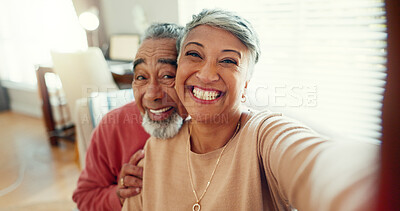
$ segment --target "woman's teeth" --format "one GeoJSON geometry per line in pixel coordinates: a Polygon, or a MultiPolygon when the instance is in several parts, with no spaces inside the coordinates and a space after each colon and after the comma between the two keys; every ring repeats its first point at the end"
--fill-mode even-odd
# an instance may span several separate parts
{"type": "Polygon", "coordinates": [[[164,108],[156,110],[150,109],[149,108],[150,112],[151,112],[155,114],[159,114],[164,112],[170,109],[171,108],[173,107],[166,107],[164,108]]]}
{"type": "Polygon", "coordinates": [[[200,89],[196,87],[194,87],[192,92],[195,97],[200,99],[203,100],[214,100],[218,97],[220,96],[220,92],[216,91],[208,91],[200,89]]]}

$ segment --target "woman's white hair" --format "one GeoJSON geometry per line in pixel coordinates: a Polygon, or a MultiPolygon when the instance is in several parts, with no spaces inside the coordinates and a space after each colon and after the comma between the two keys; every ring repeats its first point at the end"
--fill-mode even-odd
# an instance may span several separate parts
{"type": "Polygon", "coordinates": [[[249,71],[247,75],[247,79],[248,81],[251,77],[254,69],[254,65],[257,63],[261,53],[260,49],[259,38],[251,24],[247,20],[232,12],[218,9],[205,9],[197,15],[193,15],[192,19],[193,20],[186,24],[183,32],[177,41],[177,46],[178,54],[180,54],[181,47],[189,32],[196,27],[200,25],[207,25],[220,28],[225,30],[231,33],[241,41],[248,49],[250,53],[249,71]]]}

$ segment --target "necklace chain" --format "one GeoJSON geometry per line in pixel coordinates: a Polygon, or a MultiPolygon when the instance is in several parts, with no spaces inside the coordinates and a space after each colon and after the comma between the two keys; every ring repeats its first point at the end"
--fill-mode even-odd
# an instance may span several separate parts
{"type": "Polygon", "coordinates": [[[217,160],[214,168],[208,181],[205,189],[200,197],[197,196],[197,192],[195,190],[191,172],[190,159],[189,152],[190,148],[190,144],[191,130],[189,126],[189,136],[187,145],[187,162],[189,174],[192,190],[196,199],[196,203],[192,206],[193,211],[200,211],[200,202],[204,196],[207,191],[210,184],[214,176],[216,170],[218,166],[223,153],[225,150],[229,142],[235,137],[237,133],[240,128],[240,124],[241,118],[240,118],[237,125],[236,129],[234,133],[227,143],[223,148],[217,160]]]}

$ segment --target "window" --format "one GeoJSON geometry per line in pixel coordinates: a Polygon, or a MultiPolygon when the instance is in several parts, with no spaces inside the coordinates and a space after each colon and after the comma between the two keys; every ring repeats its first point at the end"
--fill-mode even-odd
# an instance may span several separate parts
{"type": "Polygon", "coordinates": [[[251,22],[260,36],[262,54],[249,85],[247,105],[254,109],[268,109],[282,112],[286,115],[299,119],[324,134],[360,140],[375,141],[381,138],[381,110],[386,74],[386,22],[383,0],[264,0],[248,0],[244,2],[240,0],[198,0],[193,2],[180,1],[180,12],[181,24],[188,22],[193,14],[200,12],[204,8],[223,8],[237,12],[251,22]]]}
{"type": "Polygon", "coordinates": [[[2,58],[2,62],[0,62],[0,79],[31,85],[36,84],[35,65],[51,63],[50,50],[71,51],[87,47],[86,35],[84,31],[80,26],[77,19],[73,5],[71,0],[15,0],[2,3],[0,9],[0,58],[2,58]]]}

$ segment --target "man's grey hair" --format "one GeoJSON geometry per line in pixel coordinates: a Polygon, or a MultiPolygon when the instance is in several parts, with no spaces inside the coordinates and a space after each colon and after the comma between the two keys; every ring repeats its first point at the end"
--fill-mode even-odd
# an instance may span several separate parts
{"type": "Polygon", "coordinates": [[[231,33],[241,41],[248,49],[250,53],[249,71],[247,74],[247,79],[251,78],[254,68],[254,66],[258,61],[261,53],[260,48],[259,38],[251,24],[245,19],[241,17],[235,13],[219,9],[205,9],[197,15],[192,15],[192,21],[187,23],[183,33],[179,38],[177,42],[177,46],[178,54],[180,54],[181,47],[189,32],[196,27],[200,25],[207,25],[220,28],[225,30],[231,33]]]}
{"type": "Polygon", "coordinates": [[[142,43],[144,40],[151,39],[160,39],[165,38],[178,39],[183,32],[183,27],[176,24],[170,23],[154,23],[147,28],[144,34],[141,39],[142,43]]]}

